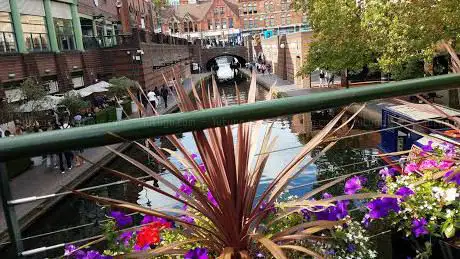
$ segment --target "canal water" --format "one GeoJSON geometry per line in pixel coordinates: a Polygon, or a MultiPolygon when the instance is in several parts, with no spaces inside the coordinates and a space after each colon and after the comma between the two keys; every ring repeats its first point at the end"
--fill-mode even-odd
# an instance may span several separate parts
{"type": "MultiPolygon", "coordinates": [[[[35,236],[50,232],[54,233],[29,239],[24,242],[25,249],[31,249],[43,246],[51,246],[57,244],[81,239],[101,234],[101,224],[106,218],[107,208],[99,204],[74,196],[67,196],[22,233],[23,237],[35,236]],[[58,231],[69,227],[68,231],[58,231]]],[[[380,165],[380,161],[374,157],[378,152],[375,147],[379,141],[379,134],[369,134],[354,138],[347,139],[341,141],[314,164],[310,165],[302,171],[300,175],[290,183],[291,195],[302,195],[318,185],[324,179],[344,174],[363,170],[380,165]]],[[[271,154],[265,169],[260,185],[260,193],[300,150],[310,137],[327,123],[336,111],[332,110],[327,110],[306,114],[302,114],[265,120],[263,124],[263,131],[272,124],[273,130],[272,136],[278,138],[275,150],[281,150],[271,154]]],[[[90,192],[91,194],[129,201],[153,208],[177,206],[174,201],[152,192],[131,184],[119,185],[101,188],[90,192]]],[[[229,64],[231,59],[218,59],[219,68],[217,72],[219,88],[223,97],[231,105],[235,105],[237,98],[234,83],[230,79],[235,77],[240,78],[240,74],[231,70],[229,64]]],[[[107,166],[137,177],[146,175],[122,159],[116,159],[107,166]]],[[[104,184],[120,180],[118,178],[100,171],[83,184],[79,188],[104,184]]],[[[140,150],[134,147],[126,151],[130,156],[148,165],[154,170],[158,170],[157,166],[140,150]]],[[[178,135],[185,147],[195,153],[196,149],[191,132],[178,135]]],[[[58,249],[37,254],[31,258],[39,258],[54,257],[62,255],[64,249],[58,249]]],[[[247,97],[249,81],[239,81],[240,100],[245,101],[247,97]]],[[[0,258],[13,258],[14,253],[10,246],[0,252],[0,258]]],[[[257,100],[265,100],[268,94],[267,90],[259,86],[257,93],[257,100]]],[[[173,149],[172,145],[163,138],[156,138],[156,143],[162,147],[173,149]]],[[[178,184],[171,175],[165,174],[166,178],[178,184]]],[[[354,129],[353,133],[369,129],[364,127],[360,129],[354,129]]],[[[336,190],[339,193],[343,186],[338,186],[336,190]]],[[[170,158],[173,162],[178,163],[174,159],[170,158]]]]}

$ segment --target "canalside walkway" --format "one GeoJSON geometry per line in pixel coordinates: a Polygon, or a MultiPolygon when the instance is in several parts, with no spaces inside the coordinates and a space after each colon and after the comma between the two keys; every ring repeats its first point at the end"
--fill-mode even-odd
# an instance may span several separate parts
{"type": "MultiPolygon", "coordinates": [[[[44,165],[35,166],[24,173],[14,178],[10,183],[13,199],[23,198],[33,196],[38,196],[65,191],[76,187],[95,173],[99,168],[112,160],[116,156],[104,147],[97,147],[84,150],[83,156],[95,163],[94,165],[86,163],[79,167],[73,167],[73,169],[62,175],[59,169],[49,168],[44,165]]],[[[61,196],[50,199],[46,199],[22,204],[15,206],[17,217],[19,220],[21,228],[25,228],[57,202],[64,196],[61,196]]],[[[194,74],[189,78],[184,81],[184,86],[187,92],[191,92],[192,84],[196,84],[202,79],[209,77],[211,73],[203,73],[201,74],[194,74]]],[[[7,238],[7,228],[3,211],[3,208],[0,203],[0,243],[3,243],[7,238]]],[[[168,100],[168,108],[165,109],[164,106],[160,104],[157,111],[161,114],[171,113],[178,108],[176,100],[173,96],[172,100],[168,100]]],[[[125,150],[130,144],[123,143],[110,146],[120,151],[125,150]]]]}

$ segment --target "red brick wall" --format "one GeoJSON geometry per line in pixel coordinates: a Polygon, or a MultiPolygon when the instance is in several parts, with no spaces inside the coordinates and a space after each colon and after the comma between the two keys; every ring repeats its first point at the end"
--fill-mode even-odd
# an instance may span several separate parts
{"type": "Polygon", "coordinates": [[[6,82],[24,78],[26,73],[24,63],[23,65],[23,60],[22,56],[18,55],[12,55],[10,56],[2,56],[0,59],[0,67],[3,69],[0,69],[0,82],[6,82]],[[11,79],[8,78],[8,74],[12,74],[10,73],[15,73],[15,78],[11,79]]]}
{"type": "Polygon", "coordinates": [[[132,16],[137,24],[137,28],[140,28],[141,22],[141,16],[144,15],[145,26],[147,31],[153,31],[152,25],[153,17],[152,9],[152,5],[151,1],[137,0],[122,0],[122,6],[119,10],[120,18],[122,25],[122,31],[125,33],[131,33],[131,28],[130,21],[132,16]]]}

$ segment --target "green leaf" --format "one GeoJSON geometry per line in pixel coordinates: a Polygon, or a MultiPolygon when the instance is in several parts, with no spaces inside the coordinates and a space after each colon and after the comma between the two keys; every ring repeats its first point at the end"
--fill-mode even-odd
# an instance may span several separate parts
{"type": "Polygon", "coordinates": [[[455,236],[455,231],[456,233],[454,225],[451,223],[449,223],[445,229],[444,228],[443,232],[447,238],[451,238],[451,237],[455,236]]]}

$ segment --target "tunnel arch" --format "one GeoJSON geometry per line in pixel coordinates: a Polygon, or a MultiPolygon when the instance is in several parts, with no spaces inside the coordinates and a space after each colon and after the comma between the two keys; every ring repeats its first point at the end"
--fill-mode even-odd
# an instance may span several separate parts
{"type": "Polygon", "coordinates": [[[233,57],[237,59],[239,64],[241,64],[242,67],[244,67],[247,62],[245,58],[238,55],[233,54],[229,53],[221,53],[221,54],[214,56],[208,59],[205,64],[205,68],[209,71],[211,71],[212,66],[215,65],[216,59],[220,57],[233,57]]]}

